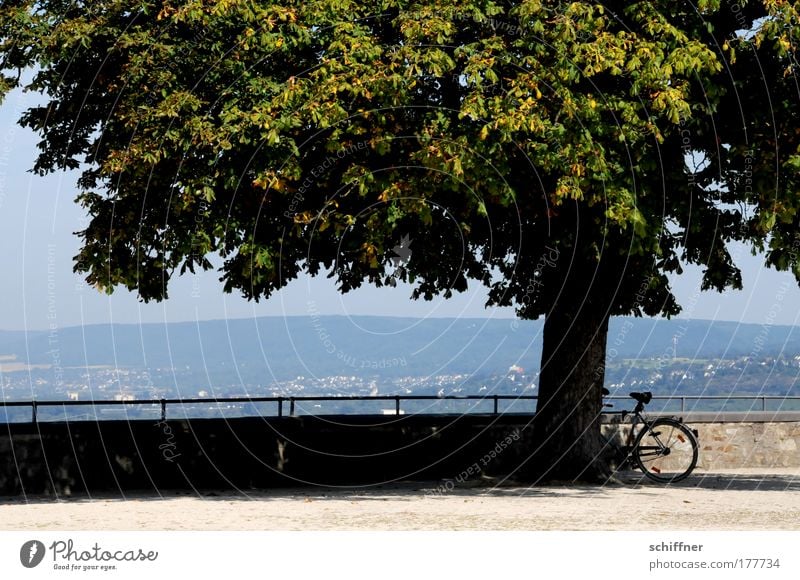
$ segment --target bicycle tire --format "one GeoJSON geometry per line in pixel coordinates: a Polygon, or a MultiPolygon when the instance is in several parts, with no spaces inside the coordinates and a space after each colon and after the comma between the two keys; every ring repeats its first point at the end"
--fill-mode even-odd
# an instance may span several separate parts
{"type": "Polygon", "coordinates": [[[659,418],[642,428],[634,443],[632,453],[637,465],[648,478],[659,483],[674,483],[682,480],[689,476],[697,465],[699,445],[694,433],[684,424],[674,419],[666,418],[659,418]]]}

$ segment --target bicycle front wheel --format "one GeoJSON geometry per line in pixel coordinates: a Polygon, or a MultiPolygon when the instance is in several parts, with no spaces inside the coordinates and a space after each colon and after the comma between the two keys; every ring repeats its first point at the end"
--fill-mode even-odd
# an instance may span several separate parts
{"type": "Polygon", "coordinates": [[[637,464],[647,477],[659,483],[672,483],[685,479],[695,468],[698,458],[698,442],[692,431],[682,423],[674,419],[660,418],[643,427],[634,444],[632,454],[637,464]]]}

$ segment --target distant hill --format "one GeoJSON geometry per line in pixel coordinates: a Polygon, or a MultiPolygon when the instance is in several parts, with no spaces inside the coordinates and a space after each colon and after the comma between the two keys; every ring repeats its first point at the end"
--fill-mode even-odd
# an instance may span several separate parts
{"type": "MultiPolygon", "coordinates": [[[[542,321],[464,318],[460,319],[322,316],[318,317],[275,317],[205,321],[197,323],[91,325],[58,329],[57,340],[46,331],[22,332],[0,331],[0,356],[16,355],[16,360],[33,364],[53,364],[55,348],[62,366],[110,365],[125,367],[206,371],[211,375],[236,373],[281,380],[302,376],[365,375],[398,376],[468,373],[487,374],[502,372],[515,364],[532,371],[538,368],[541,349],[542,321]]],[[[626,358],[672,357],[673,337],[677,335],[677,355],[682,358],[730,358],[742,356],[800,355],[800,327],[759,325],[690,320],[615,318],[611,322],[608,343],[610,357],[617,361],[626,358]]]]}

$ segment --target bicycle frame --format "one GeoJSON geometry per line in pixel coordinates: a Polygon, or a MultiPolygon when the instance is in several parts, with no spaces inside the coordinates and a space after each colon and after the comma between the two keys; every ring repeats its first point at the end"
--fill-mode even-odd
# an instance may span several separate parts
{"type": "Polygon", "coordinates": [[[615,463],[614,468],[618,471],[624,469],[639,469],[649,478],[662,483],[681,480],[690,474],[696,465],[697,455],[697,431],[688,428],[681,419],[660,417],[651,420],[644,412],[645,405],[650,399],[650,393],[631,393],[637,404],[632,412],[621,411],[621,424],[630,416],[630,428],[624,445],[618,444],[613,436],[609,438],[601,434],[604,440],[604,447],[613,450],[615,463]],[[658,464],[660,459],[670,456],[674,450],[671,444],[674,436],[679,445],[690,444],[695,455],[684,472],[671,475],[662,475],[662,466],[658,464]],[[679,427],[676,431],[671,429],[668,441],[662,440],[661,426],[669,428],[679,427]]]}
{"type": "Polygon", "coordinates": [[[605,446],[609,446],[614,452],[614,457],[618,463],[618,469],[628,465],[632,466],[631,455],[634,443],[636,440],[641,429],[646,429],[650,428],[648,419],[641,414],[643,409],[639,409],[640,404],[639,402],[633,412],[622,411],[620,425],[629,416],[631,417],[630,430],[627,435],[625,443],[621,445],[616,441],[614,437],[607,437],[601,434],[604,440],[605,446]]]}

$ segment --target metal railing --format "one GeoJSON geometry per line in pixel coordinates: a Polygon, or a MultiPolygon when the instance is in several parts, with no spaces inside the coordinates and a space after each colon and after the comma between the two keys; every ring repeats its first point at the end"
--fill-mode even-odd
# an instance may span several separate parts
{"type": "MultiPolygon", "coordinates": [[[[46,407],[65,407],[147,406],[156,406],[160,408],[161,420],[167,420],[167,409],[169,405],[196,405],[230,403],[238,404],[273,403],[277,404],[277,417],[283,417],[286,403],[289,407],[289,416],[295,416],[297,403],[314,402],[375,401],[393,401],[396,415],[402,415],[402,401],[476,401],[492,403],[492,414],[496,415],[500,413],[500,401],[536,401],[538,397],[534,395],[446,395],[442,396],[432,395],[346,395],[340,396],[243,397],[186,398],[137,399],[133,400],[54,400],[0,401],[0,409],[19,407],[31,407],[31,423],[37,423],[39,419],[39,409],[46,407]]],[[[680,402],[679,412],[687,412],[687,401],[747,401],[760,402],[760,411],[767,411],[767,401],[771,400],[784,402],[789,401],[800,402],[800,396],[755,395],[717,396],[690,395],[666,396],[653,396],[652,401],[680,402]]],[[[605,400],[632,401],[626,396],[611,396],[605,400]]],[[[751,405],[750,411],[758,410],[751,405]]],[[[533,406],[529,412],[533,414],[533,406]]]]}

